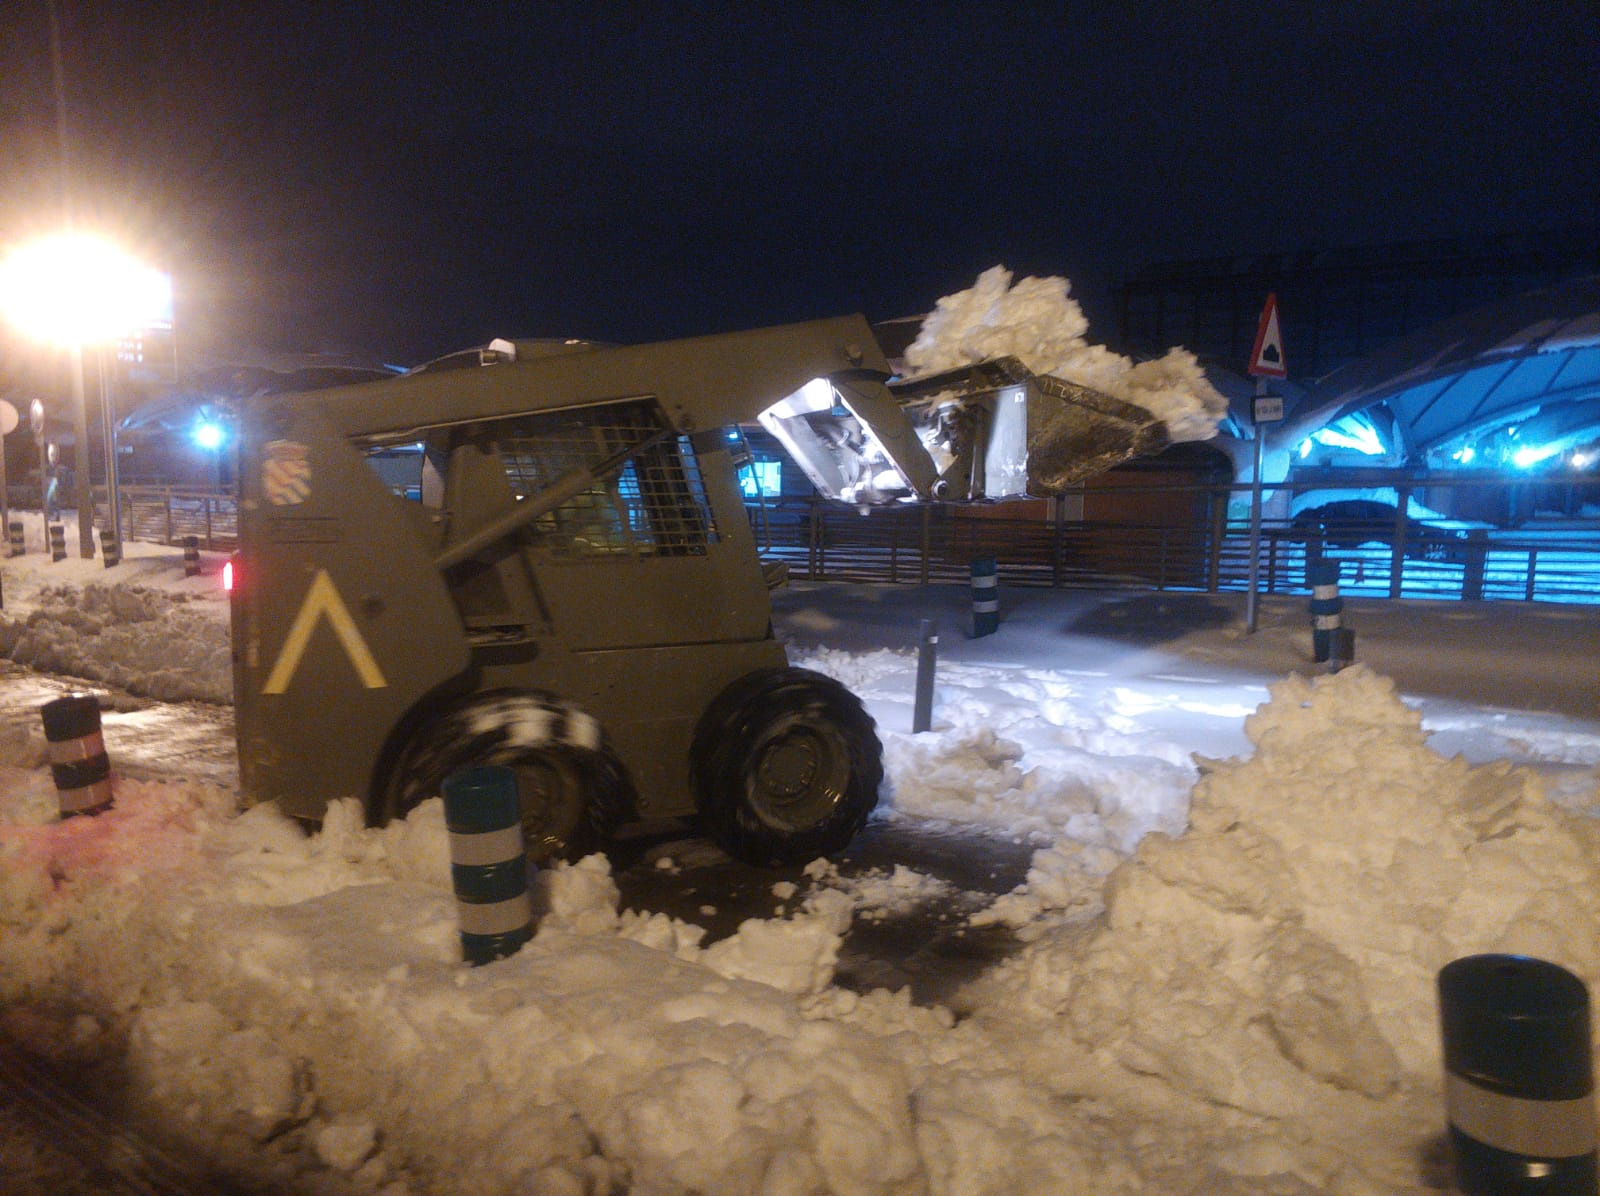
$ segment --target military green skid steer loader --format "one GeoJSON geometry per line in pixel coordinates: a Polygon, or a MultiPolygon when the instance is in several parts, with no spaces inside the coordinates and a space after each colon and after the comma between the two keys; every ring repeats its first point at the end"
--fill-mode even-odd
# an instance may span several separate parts
{"type": "MultiPolygon", "coordinates": [[[[406,815],[461,767],[504,763],[516,773],[531,857],[581,858],[629,821],[692,817],[735,858],[765,864],[806,860],[842,849],[874,809],[883,772],[876,728],[858,700],[834,680],[790,665],[772,630],[769,587],[737,485],[737,426],[759,418],[779,435],[824,494],[857,503],[975,498],[970,435],[955,465],[938,463],[936,395],[901,399],[889,388],[890,368],[866,321],[858,316],[640,346],[500,341],[391,379],[252,400],[241,418],[239,543],[232,592],[236,724],[244,794],[315,821],[334,798],[361,798],[373,825],[406,815]]],[[[1023,404],[1028,379],[1006,373],[1004,404],[1023,404]]],[[[1032,417],[1006,416],[1019,452],[1032,417]]],[[[966,408],[997,402],[968,378],[966,408]]],[[[1018,465],[990,460],[991,477],[1018,465]]]]}

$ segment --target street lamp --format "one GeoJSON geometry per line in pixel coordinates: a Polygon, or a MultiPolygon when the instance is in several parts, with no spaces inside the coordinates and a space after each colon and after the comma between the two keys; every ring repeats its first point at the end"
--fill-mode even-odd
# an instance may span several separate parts
{"type": "MultiPolygon", "coordinates": [[[[171,312],[171,285],[167,275],[143,265],[102,237],[79,233],[60,233],[12,249],[0,263],[0,314],[25,337],[70,350],[77,450],[76,491],[82,557],[91,558],[94,553],[93,511],[89,482],[86,409],[83,363],[84,348],[102,350],[122,336],[171,312]]],[[[104,421],[108,500],[113,540],[121,546],[120,518],[114,422],[107,385],[107,363],[103,352],[99,359],[104,421]]]]}

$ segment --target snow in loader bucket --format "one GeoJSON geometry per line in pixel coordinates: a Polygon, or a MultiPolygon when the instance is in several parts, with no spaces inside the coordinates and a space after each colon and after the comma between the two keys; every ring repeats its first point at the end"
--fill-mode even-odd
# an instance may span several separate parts
{"type": "Polygon", "coordinates": [[[823,496],[866,506],[929,497],[941,501],[978,501],[1054,495],[1131,458],[1160,452],[1170,442],[1165,424],[1146,409],[1083,386],[1029,371],[1018,358],[1007,356],[889,386],[889,391],[939,474],[930,494],[919,494],[896,437],[881,434],[872,413],[861,408],[850,388],[819,379],[761,414],[761,424],[781,442],[823,496]]]}

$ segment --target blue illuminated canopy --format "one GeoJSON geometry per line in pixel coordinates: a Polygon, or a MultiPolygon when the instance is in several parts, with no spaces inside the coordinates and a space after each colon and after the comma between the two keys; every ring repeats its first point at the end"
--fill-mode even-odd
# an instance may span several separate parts
{"type": "Polygon", "coordinates": [[[1498,437],[1507,444],[1506,460],[1526,466],[1565,446],[1600,438],[1600,278],[1599,274],[1527,293],[1473,310],[1392,343],[1377,354],[1333,372],[1312,387],[1285,429],[1285,435],[1304,437],[1357,412],[1382,406],[1392,418],[1397,449],[1409,460],[1420,461],[1433,452],[1459,460],[1475,438],[1498,437]]]}

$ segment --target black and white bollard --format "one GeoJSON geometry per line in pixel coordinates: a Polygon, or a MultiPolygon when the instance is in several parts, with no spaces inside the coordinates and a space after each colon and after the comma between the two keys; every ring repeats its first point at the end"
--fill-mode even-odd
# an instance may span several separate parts
{"type": "Polygon", "coordinates": [[[101,544],[103,564],[106,568],[110,568],[121,563],[121,547],[114,533],[109,529],[101,529],[99,533],[101,544]]]}
{"type": "Polygon", "coordinates": [[[183,545],[185,573],[186,578],[199,575],[201,570],[198,539],[195,535],[184,536],[183,545]]]}
{"type": "Polygon", "coordinates": [[[1312,593],[1309,606],[1313,629],[1313,659],[1318,663],[1328,662],[1332,654],[1333,633],[1341,628],[1343,603],[1339,593],[1339,564],[1333,561],[1319,560],[1307,565],[1307,574],[1312,593]]]}
{"type": "Polygon", "coordinates": [[[67,555],[64,524],[52,524],[48,530],[51,556],[53,563],[65,560],[67,555]]]}
{"type": "Polygon", "coordinates": [[[1457,1189],[1466,1196],[1509,1196],[1537,1193],[1553,1196],[1597,1196],[1596,1131],[1588,993],[1581,979],[1553,963],[1522,956],[1491,953],[1458,959],[1445,966],[1437,976],[1445,1073],[1445,1099],[1457,1189]]]}
{"type": "Polygon", "coordinates": [[[14,557],[24,555],[26,549],[24,525],[21,521],[11,521],[8,526],[8,547],[9,555],[14,557]]]}
{"type": "Polygon", "coordinates": [[[973,638],[981,637],[998,631],[998,609],[999,611],[997,565],[993,558],[981,557],[973,559],[970,566],[973,619],[973,638]]]}
{"type": "Polygon", "coordinates": [[[488,766],[457,771],[444,780],[443,793],[464,961],[476,967],[513,954],[532,936],[532,911],[528,888],[528,868],[515,773],[504,766],[488,766]]]}
{"type": "Polygon", "coordinates": [[[73,693],[46,703],[40,708],[53,778],[57,790],[60,816],[64,818],[81,814],[98,814],[111,807],[113,798],[108,755],[104,746],[99,701],[93,694],[73,693]]]}
{"type": "Polygon", "coordinates": [[[912,733],[920,733],[930,730],[934,693],[938,637],[937,622],[925,618],[922,622],[915,690],[912,733]]]}

